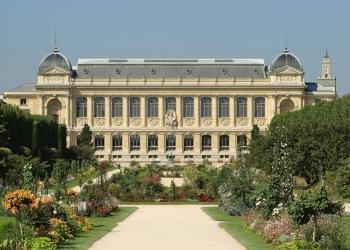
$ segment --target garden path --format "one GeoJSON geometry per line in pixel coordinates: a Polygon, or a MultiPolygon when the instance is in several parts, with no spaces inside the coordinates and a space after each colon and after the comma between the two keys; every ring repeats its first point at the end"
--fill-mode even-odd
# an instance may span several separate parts
{"type": "Polygon", "coordinates": [[[93,244],[90,249],[94,250],[98,250],[102,249],[107,250],[112,249],[135,250],[196,250],[240,250],[245,248],[221,228],[219,227],[218,222],[211,219],[201,208],[204,205],[140,205],[136,211],[105,236],[93,244]]]}

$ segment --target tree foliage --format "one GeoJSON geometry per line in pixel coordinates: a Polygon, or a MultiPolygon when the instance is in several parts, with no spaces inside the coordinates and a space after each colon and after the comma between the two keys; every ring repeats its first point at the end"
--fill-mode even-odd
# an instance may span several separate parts
{"type": "Polygon", "coordinates": [[[341,202],[334,202],[330,199],[326,190],[323,185],[322,187],[315,190],[309,190],[302,193],[300,199],[293,202],[289,208],[288,211],[291,216],[293,220],[297,225],[301,225],[306,224],[311,220],[314,226],[313,241],[315,241],[316,234],[317,228],[317,223],[320,216],[324,214],[336,214],[341,212],[342,206],[341,202]]]}
{"type": "Polygon", "coordinates": [[[271,122],[268,133],[252,140],[250,147],[249,161],[252,166],[265,169],[266,171],[271,172],[271,164],[273,157],[271,153],[276,142],[284,142],[291,148],[290,153],[292,161],[290,163],[293,170],[293,174],[303,177],[309,185],[315,185],[326,170],[333,170],[338,168],[343,160],[350,156],[350,116],[350,96],[345,96],[334,101],[326,102],[322,102],[313,106],[307,106],[298,111],[275,116],[271,122]]]}

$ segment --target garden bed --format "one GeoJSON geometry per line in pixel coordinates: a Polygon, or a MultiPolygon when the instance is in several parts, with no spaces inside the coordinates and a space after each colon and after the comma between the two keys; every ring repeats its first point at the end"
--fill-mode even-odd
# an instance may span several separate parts
{"type": "Polygon", "coordinates": [[[237,216],[231,216],[224,213],[220,211],[218,207],[206,207],[201,209],[205,212],[214,220],[222,222],[219,225],[227,232],[244,246],[249,250],[257,249],[261,250],[265,250],[276,249],[273,245],[266,242],[262,236],[251,230],[244,225],[241,217],[237,216]]]}
{"type": "Polygon", "coordinates": [[[91,231],[83,233],[71,240],[68,240],[65,244],[60,246],[58,249],[77,249],[81,250],[83,249],[87,249],[95,242],[111,231],[115,227],[121,222],[134,212],[138,208],[134,207],[122,207],[117,211],[112,213],[112,215],[107,217],[95,217],[90,219],[93,225],[93,229],[91,231]]]}

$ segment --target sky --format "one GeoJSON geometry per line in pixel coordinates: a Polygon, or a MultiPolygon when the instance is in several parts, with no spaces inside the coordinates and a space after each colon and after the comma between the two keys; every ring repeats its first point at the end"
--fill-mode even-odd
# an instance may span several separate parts
{"type": "Polygon", "coordinates": [[[265,58],[265,64],[270,65],[273,59],[283,51],[286,39],[290,51],[298,56],[304,67],[306,81],[314,81],[321,73],[321,63],[325,48],[328,48],[333,64],[333,73],[337,78],[337,90],[340,96],[350,92],[349,69],[350,63],[350,1],[344,0],[243,0],[109,0],[0,0],[0,93],[26,82],[35,82],[37,69],[41,59],[53,49],[55,42],[55,28],[57,36],[57,45],[62,53],[76,66],[78,58],[265,58]]]}

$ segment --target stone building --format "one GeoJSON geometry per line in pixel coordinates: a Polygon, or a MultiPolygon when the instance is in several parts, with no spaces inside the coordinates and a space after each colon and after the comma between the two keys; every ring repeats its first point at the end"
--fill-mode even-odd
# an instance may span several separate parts
{"type": "Polygon", "coordinates": [[[264,131],[275,114],[289,112],[323,100],[333,100],[336,96],[336,81],[331,72],[331,61],[327,52],[323,59],[321,77],[314,82],[304,82],[304,69],[300,60],[286,49],[276,57],[271,66],[267,66],[263,59],[79,59],[76,66],[72,66],[69,60],[56,48],[40,62],[35,83],[27,83],[3,93],[4,102],[16,105],[32,114],[37,114],[54,116],[60,123],[66,124],[68,133],[67,142],[68,146],[76,146],[82,127],[87,123],[93,132],[97,158],[127,164],[134,160],[143,163],[155,161],[162,163],[173,157],[176,163],[199,162],[206,158],[215,163],[225,162],[236,155],[237,149],[246,147],[249,142],[250,132],[255,123],[264,131]]]}

